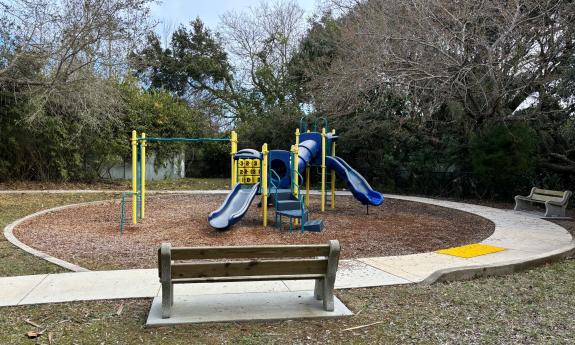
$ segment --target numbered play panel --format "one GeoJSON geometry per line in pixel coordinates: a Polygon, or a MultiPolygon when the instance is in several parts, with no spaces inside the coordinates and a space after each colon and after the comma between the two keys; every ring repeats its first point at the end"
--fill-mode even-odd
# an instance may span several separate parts
{"type": "Polygon", "coordinates": [[[260,159],[238,159],[238,171],[239,183],[244,184],[255,184],[260,182],[260,159]]]}

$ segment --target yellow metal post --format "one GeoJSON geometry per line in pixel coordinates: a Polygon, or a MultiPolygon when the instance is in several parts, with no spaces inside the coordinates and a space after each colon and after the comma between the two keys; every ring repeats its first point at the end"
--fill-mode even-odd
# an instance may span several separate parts
{"type": "Polygon", "coordinates": [[[263,221],[263,226],[266,227],[268,218],[268,173],[268,146],[265,142],[262,147],[262,154],[263,156],[261,170],[262,168],[262,174],[261,178],[262,186],[262,199],[263,221]]]}
{"type": "MultiPolygon", "coordinates": [[[[335,170],[331,168],[331,208],[334,209],[335,207],[335,181],[336,177],[335,170]]],[[[335,158],[336,146],[336,142],[332,140],[332,149],[331,156],[335,158]]],[[[335,135],[335,129],[332,130],[332,135],[335,135]]]]}
{"type": "Polygon", "coordinates": [[[141,145],[141,219],[144,219],[145,215],[145,192],[146,188],[145,184],[146,180],[146,139],[145,141],[146,135],[147,134],[143,133],[141,135],[142,140],[141,145]]]}
{"type": "Polygon", "coordinates": [[[236,131],[232,131],[231,134],[231,184],[231,188],[232,190],[237,182],[237,166],[235,165],[238,163],[234,160],[234,156],[237,152],[237,146],[238,140],[236,131]]]}
{"type": "Polygon", "coordinates": [[[322,159],[321,172],[322,170],[321,177],[321,212],[325,212],[325,193],[326,171],[326,131],[325,126],[322,130],[321,134],[322,138],[322,159]]]}
{"type": "MultiPolygon", "coordinates": [[[[298,197],[298,178],[296,160],[297,162],[298,153],[297,146],[295,145],[291,145],[290,150],[291,154],[293,157],[292,167],[294,171],[292,177],[292,192],[295,197],[298,197]]],[[[298,222],[296,218],[294,221],[294,225],[298,225],[298,222]]]]}
{"type": "Polygon", "coordinates": [[[137,224],[137,132],[133,129],[131,138],[132,154],[132,224],[137,224]]]}
{"type": "Polygon", "coordinates": [[[309,165],[307,166],[306,167],[306,193],[305,204],[309,209],[310,197],[310,169],[309,165]]]}

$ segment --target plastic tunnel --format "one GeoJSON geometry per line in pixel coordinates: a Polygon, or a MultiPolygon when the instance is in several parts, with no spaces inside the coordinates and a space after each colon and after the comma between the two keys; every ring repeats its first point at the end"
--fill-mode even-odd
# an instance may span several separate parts
{"type": "MultiPolygon", "coordinates": [[[[326,156],[326,168],[335,170],[338,177],[346,182],[348,188],[356,199],[363,204],[377,206],[381,205],[384,199],[383,195],[373,189],[360,173],[355,170],[341,158],[337,157],[326,156]]],[[[303,176],[306,166],[310,165],[321,166],[321,142],[322,138],[320,133],[313,132],[300,134],[300,143],[298,147],[298,170],[303,176]]],[[[290,152],[282,150],[272,150],[270,153],[270,166],[280,177],[279,188],[289,188],[291,183],[290,168],[290,152]]],[[[328,133],[328,139],[336,139],[328,133]]]]}

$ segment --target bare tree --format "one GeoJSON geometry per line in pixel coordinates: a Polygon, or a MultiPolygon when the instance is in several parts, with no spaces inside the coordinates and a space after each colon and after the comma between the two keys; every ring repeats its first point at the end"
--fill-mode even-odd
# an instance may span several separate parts
{"type": "Polygon", "coordinates": [[[303,10],[292,0],[278,0],[271,2],[262,2],[256,7],[252,7],[242,12],[228,12],[221,17],[221,29],[227,48],[237,63],[240,80],[257,87],[265,88],[263,77],[257,73],[262,67],[267,68],[275,80],[280,80],[286,76],[288,64],[305,32],[306,23],[303,10]]]}
{"type": "Polygon", "coordinates": [[[161,22],[161,36],[160,38],[162,42],[164,48],[165,48],[169,47],[170,39],[172,35],[176,28],[174,21],[168,18],[164,18],[161,22]]]}
{"type": "Polygon", "coordinates": [[[414,116],[428,116],[440,107],[449,104],[458,109],[457,114],[468,118],[473,126],[481,126],[485,121],[503,120],[511,116],[514,109],[529,95],[538,92],[549,94],[560,77],[560,69],[575,52],[575,11],[572,3],[559,0],[465,1],[443,0],[372,0],[357,3],[342,21],[341,40],[339,44],[340,58],[333,63],[328,73],[314,76],[312,85],[318,102],[326,109],[337,114],[345,114],[355,110],[368,100],[367,94],[379,89],[391,90],[408,98],[414,116]]]}
{"type": "Polygon", "coordinates": [[[39,123],[44,116],[71,117],[83,125],[97,130],[100,124],[113,119],[121,103],[114,89],[106,79],[125,73],[127,66],[127,55],[141,40],[151,24],[148,20],[148,0],[65,0],[59,1],[37,0],[0,0],[0,5],[3,15],[0,21],[0,88],[14,92],[15,96],[24,94],[32,107],[27,119],[30,124],[39,123]]]}

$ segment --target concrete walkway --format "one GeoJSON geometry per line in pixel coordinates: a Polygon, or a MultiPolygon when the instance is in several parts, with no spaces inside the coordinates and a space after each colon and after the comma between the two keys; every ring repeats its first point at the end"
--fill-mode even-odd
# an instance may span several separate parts
{"type": "MultiPolygon", "coordinates": [[[[432,252],[412,255],[366,258],[341,261],[336,281],[336,289],[419,283],[432,283],[438,281],[465,279],[479,276],[509,273],[569,256],[575,252],[575,242],[570,234],[562,227],[531,214],[468,204],[424,198],[386,195],[390,198],[419,202],[461,210],[487,218],[495,223],[495,232],[481,243],[505,247],[506,251],[466,259],[432,252]]],[[[112,271],[93,271],[0,278],[0,306],[8,306],[75,301],[149,297],[160,296],[160,287],[156,268],[112,271]]],[[[313,281],[276,281],[272,282],[215,283],[175,285],[175,295],[197,296],[202,295],[245,293],[293,292],[313,289],[313,281]]],[[[194,193],[220,193],[228,191],[202,191],[194,193]]],[[[343,195],[350,193],[338,192],[343,195]]]]}

